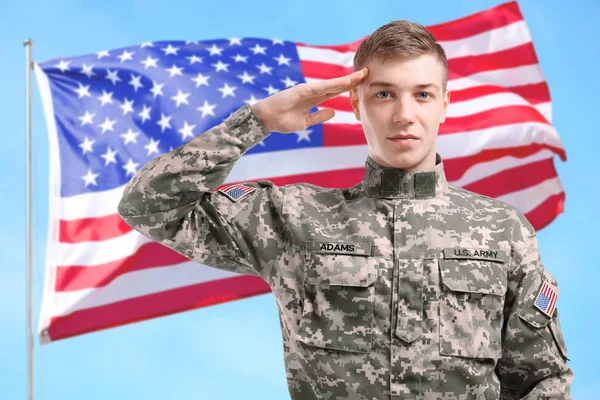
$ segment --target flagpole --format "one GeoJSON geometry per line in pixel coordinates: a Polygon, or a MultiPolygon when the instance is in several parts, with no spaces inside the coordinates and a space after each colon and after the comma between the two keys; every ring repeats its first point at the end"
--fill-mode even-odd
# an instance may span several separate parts
{"type": "Polygon", "coordinates": [[[27,215],[26,219],[27,227],[27,295],[28,337],[28,400],[34,400],[34,348],[33,325],[33,311],[32,307],[33,301],[32,278],[33,274],[32,225],[32,183],[31,176],[32,174],[31,145],[31,72],[33,67],[31,53],[33,43],[32,39],[27,39],[23,42],[26,49],[26,179],[27,215]]]}

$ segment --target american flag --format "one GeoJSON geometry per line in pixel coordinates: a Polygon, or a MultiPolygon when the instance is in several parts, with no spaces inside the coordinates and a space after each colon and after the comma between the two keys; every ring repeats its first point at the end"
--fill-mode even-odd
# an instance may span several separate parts
{"type": "Polygon", "coordinates": [[[534,305],[548,316],[551,317],[554,311],[558,297],[557,291],[551,286],[545,280],[534,303],[534,305]]]}
{"type": "MultiPolygon", "coordinates": [[[[364,38],[350,44],[327,46],[260,38],[232,38],[215,40],[154,42],[75,57],[61,58],[34,65],[50,136],[50,215],[45,282],[39,330],[42,343],[205,306],[270,292],[269,286],[258,277],[230,273],[195,263],[132,230],[116,213],[124,185],[140,167],[153,158],[176,147],[223,121],[236,109],[296,84],[322,80],[349,74],[356,49],[364,38]]],[[[555,153],[565,162],[567,155],[551,122],[551,100],[528,29],[515,1],[454,21],[427,27],[444,47],[449,60],[449,89],[452,93],[446,121],[441,125],[436,148],[443,158],[448,180],[469,190],[500,199],[520,209],[537,229],[544,227],[563,211],[565,195],[553,163],[555,153]]],[[[279,185],[302,181],[328,187],[349,187],[362,180],[367,147],[360,123],[354,118],[347,93],[319,105],[336,109],[333,120],[289,135],[272,134],[241,157],[224,185],[268,179],[279,185]]]]}

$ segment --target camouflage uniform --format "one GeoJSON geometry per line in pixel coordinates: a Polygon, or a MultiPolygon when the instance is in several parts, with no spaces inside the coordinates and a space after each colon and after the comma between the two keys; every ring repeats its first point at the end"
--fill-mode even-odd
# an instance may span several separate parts
{"type": "Polygon", "coordinates": [[[197,262],[220,269],[259,276],[269,284],[278,305],[288,383],[292,399],[339,399],[366,400],[397,399],[568,399],[572,376],[557,310],[549,317],[532,304],[545,280],[557,290],[557,282],[542,266],[534,228],[518,210],[500,201],[474,193],[448,183],[439,153],[434,167],[414,172],[382,167],[367,157],[364,180],[351,188],[334,189],[305,184],[275,185],[268,180],[245,184],[250,192],[236,199],[214,189],[222,185],[240,155],[270,134],[246,104],[222,123],[168,153],[155,158],[138,171],[126,187],[117,211],[137,231],[197,262]]]}

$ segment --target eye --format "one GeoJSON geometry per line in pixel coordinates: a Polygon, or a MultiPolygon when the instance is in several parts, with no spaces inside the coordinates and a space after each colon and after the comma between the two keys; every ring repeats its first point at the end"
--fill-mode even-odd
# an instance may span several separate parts
{"type": "Polygon", "coordinates": [[[422,94],[427,95],[424,97],[420,97],[420,99],[425,99],[429,98],[427,96],[431,97],[433,97],[430,93],[426,92],[420,92],[419,95],[424,95],[422,94]]]}
{"type": "Polygon", "coordinates": [[[379,92],[375,95],[378,97],[383,99],[388,98],[389,98],[390,93],[386,91],[381,91],[383,92],[379,92]],[[388,96],[383,97],[379,96],[382,94],[386,94],[388,96]]]}

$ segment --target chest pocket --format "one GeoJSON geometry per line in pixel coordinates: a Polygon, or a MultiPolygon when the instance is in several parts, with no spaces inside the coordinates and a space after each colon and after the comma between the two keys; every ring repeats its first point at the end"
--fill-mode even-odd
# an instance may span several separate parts
{"type": "Polygon", "coordinates": [[[317,347],[354,352],[369,352],[373,346],[374,300],[374,284],[377,279],[381,258],[364,255],[330,254],[307,253],[305,258],[303,311],[301,316],[296,339],[304,343],[317,347]]]}
{"type": "Polygon", "coordinates": [[[507,289],[507,278],[506,265],[508,261],[507,253],[499,249],[488,250],[468,249],[444,249],[444,257],[439,259],[440,275],[442,285],[440,297],[439,314],[439,350],[442,355],[478,358],[501,358],[502,354],[501,332],[503,323],[504,296],[507,289]]]}

